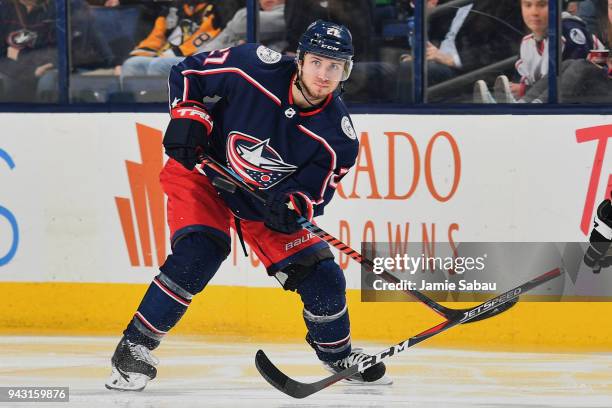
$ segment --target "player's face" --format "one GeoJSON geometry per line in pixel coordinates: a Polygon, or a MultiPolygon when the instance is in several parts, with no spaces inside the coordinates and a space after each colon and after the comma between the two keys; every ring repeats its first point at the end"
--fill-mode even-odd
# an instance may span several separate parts
{"type": "Polygon", "coordinates": [[[521,0],[521,10],[523,19],[530,31],[534,33],[537,38],[543,38],[546,34],[548,27],[548,0],[521,0]]]}
{"type": "Polygon", "coordinates": [[[304,57],[301,67],[301,80],[305,87],[312,97],[318,99],[323,98],[334,91],[342,79],[344,72],[345,61],[325,57],[307,53],[304,57]]]}

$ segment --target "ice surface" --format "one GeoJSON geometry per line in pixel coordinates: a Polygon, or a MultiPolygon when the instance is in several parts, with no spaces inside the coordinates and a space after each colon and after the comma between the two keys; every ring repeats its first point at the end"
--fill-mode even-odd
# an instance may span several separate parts
{"type": "MultiPolygon", "coordinates": [[[[446,408],[577,407],[612,407],[612,354],[562,354],[479,352],[460,350],[443,350],[416,347],[388,360],[388,372],[394,380],[393,386],[354,386],[338,384],[303,400],[292,399],[268,385],[260,376],[254,365],[254,355],[258,348],[264,349],[274,363],[291,376],[301,381],[313,382],[327,375],[305,343],[293,344],[263,343],[237,339],[168,337],[155,353],[161,361],[157,378],[141,393],[112,392],[103,387],[110,370],[110,358],[119,337],[84,337],[2,336],[0,340],[0,386],[70,386],[70,403],[2,403],[2,407],[46,406],[95,408],[110,407],[135,408],[246,407],[370,407],[446,408]]],[[[366,351],[377,352],[391,344],[364,344],[366,351]]]]}

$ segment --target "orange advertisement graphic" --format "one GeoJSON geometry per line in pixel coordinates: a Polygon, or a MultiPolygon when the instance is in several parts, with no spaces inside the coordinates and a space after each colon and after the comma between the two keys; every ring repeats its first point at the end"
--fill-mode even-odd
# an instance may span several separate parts
{"type": "Polygon", "coordinates": [[[159,179],[159,174],[163,167],[162,131],[136,123],[136,127],[142,164],[126,160],[126,167],[130,188],[131,198],[115,197],[118,212],[131,266],[153,266],[153,251],[151,243],[151,231],[153,235],[157,264],[162,265],[166,256],[165,215],[164,198],[159,179]],[[142,262],[139,255],[134,221],[132,214],[135,214],[139,241],[141,250],[142,262]]]}

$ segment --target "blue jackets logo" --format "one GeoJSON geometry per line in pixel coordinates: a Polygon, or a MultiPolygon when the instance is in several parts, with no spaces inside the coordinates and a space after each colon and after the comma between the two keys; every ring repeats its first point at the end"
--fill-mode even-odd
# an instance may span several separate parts
{"type": "Polygon", "coordinates": [[[283,161],[282,157],[269,145],[269,138],[263,141],[252,136],[237,132],[231,132],[228,138],[227,145],[227,156],[230,166],[247,182],[261,189],[267,189],[275,185],[295,171],[297,167],[283,161]]]}

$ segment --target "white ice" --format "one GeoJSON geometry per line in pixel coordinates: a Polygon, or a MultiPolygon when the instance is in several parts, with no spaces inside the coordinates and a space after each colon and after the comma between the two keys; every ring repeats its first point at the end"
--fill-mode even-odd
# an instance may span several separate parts
{"type": "MultiPolygon", "coordinates": [[[[0,386],[69,386],[71,400],[67,403],[1,403],[2,407],[50,406],[94,408],[111,407],[134,408],[245,407],[381,407],[437,408],[588,407],[612,407],[612,354],[559,354],[482,352],[414,347],[388,360],[388,373],[395,380],[392,386],[355,386],[336,384],[306,399],[297,400],[280,393],[261,378],[254,365],[254,355],[258,348],[264,349],[273,362],[289,375],[301,381],[313,382],[327,375],[305,343],[288,344],[253,342],[236,338],[230,339],[190,337],[169,337],[155,352],[161,361],[157,378],[141,393],[112,392],[103,387],[110,370],[110,358],[119,337],[79,337],[3,336],[0,340],[0,386]]],[[[367,352],[377,352],[391,344],[365,344],[367,352]]]]}

